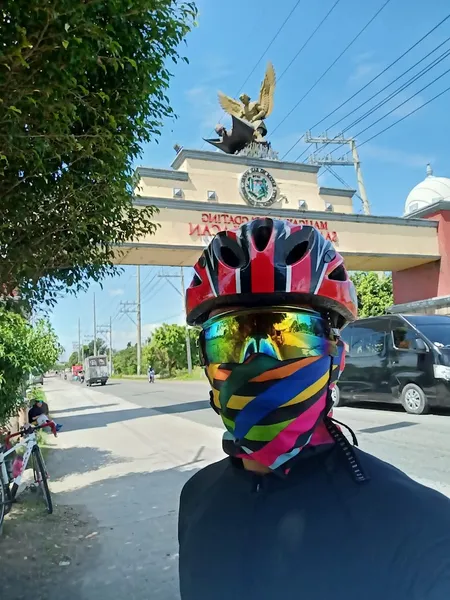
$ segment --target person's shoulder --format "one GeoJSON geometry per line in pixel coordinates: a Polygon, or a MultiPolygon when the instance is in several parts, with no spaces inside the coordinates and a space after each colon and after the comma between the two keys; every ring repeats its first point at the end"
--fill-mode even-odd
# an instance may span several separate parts
{"type": "Polygon", "coordinates": [[[424,509],[428,512],[433,511],[437,512],[439,516],[447,518],[450,525],[450,499],[442,493],[419,482],[413,479],[395,466],[357,448],[355,448],[355,452],[364,470],[369,478],[370,488],[375,489],[381,494],[385,495],[394,502],[403,501],[411,508],[415,510],[424,509]]]}
{"type": "Polygon", "coordinates": [[[232,468],[229,457],[222,460],[211,464],[196,472],[183,486],[181,494],[181,502],[186,501],[194,494],[196,498],[200,494],[207,491],[207,489],[216,484],[217,481],[225,474],[228,469],[232,468]]]}

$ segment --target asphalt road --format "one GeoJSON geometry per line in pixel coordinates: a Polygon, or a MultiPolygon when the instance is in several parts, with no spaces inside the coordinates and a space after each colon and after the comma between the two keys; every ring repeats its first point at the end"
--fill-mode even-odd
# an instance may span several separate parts
{"type": "MultiPolygon", "coordinates": [[[[421,416],[408,415],[399,407],[386,407],[362,405],[357,407],[336,408],[335,417],[348,425],[355,431],[361,448],[393,464],[415,479],[450,496],[450,414],[433,414],[421,416]]],[[[152,409],[166,415],[176,415],[193,422],[215,428],[222,428],[220,419],[209,406],[208,383],[196,382],[157,382],[150,384],[144,381],[113,380],[103,387],[90,388],[101,394],[111,394],[145,408],[152,409]]]]}

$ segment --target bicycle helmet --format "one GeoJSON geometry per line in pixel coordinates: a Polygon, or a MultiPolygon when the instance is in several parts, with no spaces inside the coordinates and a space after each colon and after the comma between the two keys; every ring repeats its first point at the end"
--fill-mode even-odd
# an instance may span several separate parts
{"type": "Polygon", "coordinates": [[[345,268],[342,256],[336,251],[331,242],[325,239],[317,229],[308,225],[295,225],[283,220],[260,218],[244,224],[237,230],[219,232],[203,252],[195,266],[195,274],[186,294],[187,324],[196,325],[205,321],[212,310],[233,305],[243,306],[306,305],[328,316],[332,325],[340,329],[348,323],[355,320],[357,315],[357,299],[354,286],[345,268]]]}

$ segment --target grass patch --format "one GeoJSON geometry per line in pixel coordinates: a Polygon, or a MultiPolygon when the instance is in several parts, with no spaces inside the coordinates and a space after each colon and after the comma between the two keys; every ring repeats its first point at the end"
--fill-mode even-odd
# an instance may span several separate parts
{"type": "Polygon", "coordinates": [[[186,381],[201,381],[206,380],[203,368],[199,367],[194,367],[190,375],[187,370],[181,370],[176,372],[176,374],[171,377],[166,376],[168,377],[160,378],[165,380],[186,381]]]}
{"type": "Polygon", "coordinates": [[[129,375],[115,374],[111,376],[110,375],[110,379],[118,379],[133,380],[137,380],[141,381],[147,379],[147,375],[129,375]]]}
{"type": "MultiPolygon", "coordinates": [[[[187,369],[178,370],[170,377],[166,371],[158,373],[156,377],[156,381],[200,381],[205,380],[205,376],[203,368],[197,366],[193,368],[192,374],[188,373],[187,369]]],[[[147,381],[147,375],[122,375],[116,374],[110,377],[113,379],[117,379],[134,381],[147,381]]]]}

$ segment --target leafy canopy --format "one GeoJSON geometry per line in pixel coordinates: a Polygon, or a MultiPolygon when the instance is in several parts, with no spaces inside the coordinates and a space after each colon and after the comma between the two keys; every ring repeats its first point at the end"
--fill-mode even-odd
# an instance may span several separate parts
{"type": "Polygon", "coordinates": [[[62,350],[58,342],[57,336],[47,321],[41,319],[33,328],[22,315],[0,307],[0,425],[6,422],[8,418],[16,414],[23,402],[25,385],[30,373],[43,373],[54,366],[62,350]]]}
{"type": "Polygon", "coordinates": [[[0,231],[0,295],[7,295],[19,288],[24,299],[33,304],[44,301],[53,305],[61,291],[85,289],[90,278],[99,281],[116,270],[112,262],[117,246],[155,230],[154,208],[132,206],[134,183],[132,165],[143,145],[159,135],[163,119],[174,116],[166,94],[170,78],[169,64],[181,59],[178,48],[195,21],[196,9],[193,3],[174,0],[4,0],[0,10],[0,198],[2,209],[0,231]]]}
{"type": "Polygon", "coordinates": [[[378,316],[386,313],[387,309],[394,304],[393,295],[392,275],[380,274],[373,272],[357,272],[350,275],[356,289],[358,300],[358,309],[359,317],[378,316]]]}
{"type": "MultiPolygon", "coordinates": [[[[143,359],[145,364],[153,366],[158,373],[168,374],[170,377],[175,371],[187,368],[186,340],[186,327],[174,324],[164,324],[153,332],[143,350],[143,359]]],[[[192,362],[194,366],[199,365],[197,344],[198,342],[198,331],[194,329],[189,330],[190,338],[192,362]]]]}
{"type": "Polygon", "coordinates": [[[114,373],[121,375],[135,375],[137,372],[137,348],[136,344],[132,345],[130,341],[127,345],[127,347],[114,353],[113,357],[114,373]]]}

